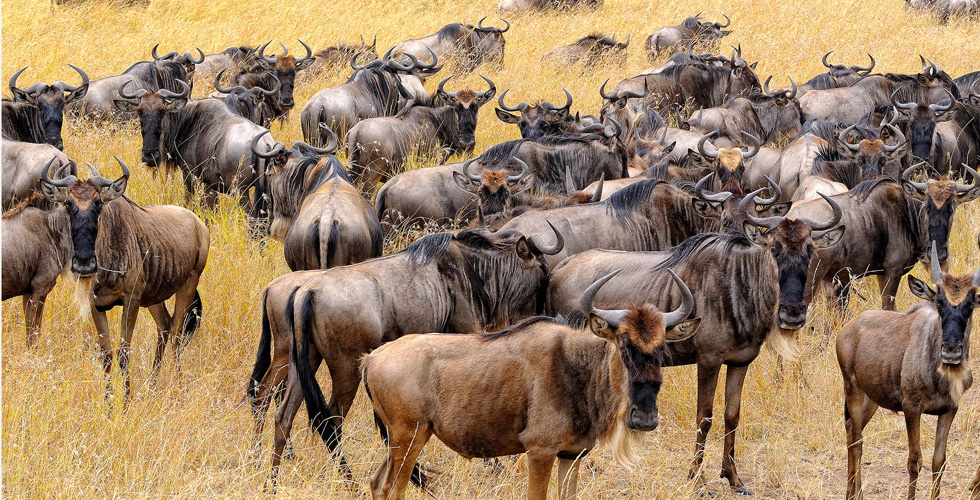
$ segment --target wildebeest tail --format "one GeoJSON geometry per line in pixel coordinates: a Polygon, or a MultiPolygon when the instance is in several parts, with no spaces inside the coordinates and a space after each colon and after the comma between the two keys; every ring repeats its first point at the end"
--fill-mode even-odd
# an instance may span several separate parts
{"type": "MultiPolygon", "coordinates": [[[[312,341],[314,325],[314,317],[313,305],[315,298],[315,292],[311,292],[303,297],[293,297],[289,304],[295,304],[295,300],[301,300],[299,322],[297,326],[292,320],[293,314],[284,314],[288,320],[287,327],[292,326],[294,346],[291,356],[296,369],[306,405],[312,429],[319,434],[327,445],[331,452],[335,450],[339,443],[338,435],[339,431],[339,418],[331,418],[327,404],[321,389],[315,377],[316,374],[309,360],[309,351],[312,341]]],[[[293,308],[289,307],[287,312],[294,312],[293,308]]]]}
{"type": "Polygon", "coordinates": [[[200,326],[203,312],[203,304],[199,292],[195,288],[195,293],[194,298],[187,310],[184,316],[181,334],[182,343],[187,345],[200,326]]]}
{"type": "Polygon", "coordinates": [[[271,325],[268,317],[267,290],[263,291],[261,300],[262,306],[262,323],[260,337],[254,366],[250,377],[249,386],[247,390],[248,399],[253,400],[258,397],[258,385],[268,370],[271,364],[271,325]]]}

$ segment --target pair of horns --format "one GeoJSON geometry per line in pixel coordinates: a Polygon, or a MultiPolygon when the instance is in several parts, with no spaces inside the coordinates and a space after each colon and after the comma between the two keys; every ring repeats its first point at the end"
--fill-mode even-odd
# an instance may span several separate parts
{"type": "MultiPolygon", "coordinates": [[[[600,309],[593,306],[593,299],[601,287],[622,271],[617,270],[602,277],[587,288],[580,299],[580,307],[583,312],[594,314],[600,317],[611,325],[618,326],[624,317],[631,311],[627,309],[615,310],[600,309]]],[[[694,308],[694,298],[689,288],[676,274],[671,268],[668,272],[681,290],[682,298],[680,306],[674,311],[663,313],[663,319],[666,329],[672,328],[688,318],[694,308]]]]}
{"type": "MultiPolygon", "coordinates": [[[[157,55],[157,50],[160,44],[158,43],[152,48],[151,53],[152,58],[158,61],[171,59],[180,55],[177,51],[172,51],[162,56],[157,55]]],[[[184,54],[192,64],[199,64],[203,62],[205,58],[203,51],[199,48],[195,48],[199,53],[199,57],[195,59],[189,52],[184,54]]]]}

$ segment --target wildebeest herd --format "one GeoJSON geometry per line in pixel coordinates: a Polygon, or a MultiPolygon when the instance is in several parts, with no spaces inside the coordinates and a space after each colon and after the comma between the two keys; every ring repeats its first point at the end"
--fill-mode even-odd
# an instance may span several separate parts
{"type": "MultiPolygon", "coordinates": [[[[233,195],[247,215],[252,236],[281,239],[290,272],[263,289],[257,354],[246,392],[254,418],[254,448],[258,454],[267,410],[276,401],[274,448],[268,487],[274,491],[295,416],[302,404],[347,479],[355,479],[341,446],[342,429],[362,380],[388,453],[370,481],[373,498],[402,498],[409,482],[427,488],[432,473],[416,461],[433,434],[461,456],[487,458],[528,453],[529,498],[546,498],[555,459],[561,499],[575,497],[579,465],[590,450],[609,445],[618,461],[631,461],[639,434],[659,427],[658,400],[666,366],[697,366],[696,446],[689,477],[704,487],[703,458],[721,369],[726,366],[722,475],[737,494],[752,494],[737,472],[735,444],[746,372],[766,343],[781,357],[794,362],[810,306],[823,290],[843,312],[855,279],[876,275],[884,309],[863,312],[839,330],[836,348],[844,386],[848,498],[861,498],[862,431],[879,406],[904,414],[909,437],[908,498],[914,498],[921,460],[920,415],[939,415],[930,496],[938,496],[948,434],[963,395],[973,384],[968,355],[972,312],[979,305],[980,273],[950,275],[950,240],[956,209],[980,196],[980,71],[953,78],[931,59],[919,55],[919,73],[877,73],[873,55],[863,67],[821,58],[828,72],[777,89],[759,77],[740,46],[716,50],[733,21],[713,22],[696,15],[652,33],[643,46],[649,61],[663,64],[595,90],[604,100],[595,114],[573,109],[570,91],[561,105],[511,93],[483,75],[480,89],[460,87],[453,81],[480,68],[505,66],[505,36],[522,29],[518,21],[450,23],[431,36],[404,41],[380,55],[364,39],[315,51],[300,39],[301,54],[270,53],[271,43],[238,45],[214,54],[150,50],[151,60],[137,62],[120,75],[93,79],[76,65],[80,85],[40,82],[22,89],[27,67],[12,75],[3,108],[3,299],[22,297],[28,346],[37,345],[45,299],[66,269],[77,277],[76,302],[96,326],[99,357],[107,378],[117,357],[127,400],[130,395],[129,350],[140,307],[148,309],[159,331],[152,371],[158,372],[169,343],[176,359],[207,316],[198,285],[209,256],[210,230],[193,211],[172,205],[143,207],[125,197],[130,167],[116,157],[122,176],[107,179],[95,165],[82,169],[61,151],[64,114],[100,123],[137,121],[142,142],[140,159],[148,168],[180,171],[189,201],[202,188],[205,207],[214,207],[220,194],[233,195]],[[268,128],[290,118],[298,74],[350,66],[347,83],[320,90],[300,108],[303,141],[277,142],[268,128]],[[478,110],[496,101],[495,117],[518,128],[522,138],[497,144],[477,144],[478,110]],[[894,312],[901,279],[921,261],[930,269],[931,284],[909,275],[908,288],[923,301],[906,313],[894,312]],[[423,236],[398,252],[383,256],[385,238],[433,222],[447,231],[423,236]],[[113,352],[106,311],[122,306],[121,340],[113,352]],[[209,97],[191,98],[196,75],[216,89],[209,97]],[[325,398],[315,375],[325,363],[332,384],[325,398]]],[[[544,62],[596,72],[625,60],[631,38],[592,34],[545,54],[544,62]]],[[[980,499],[980,468],[971,495],[980,499]]]]}

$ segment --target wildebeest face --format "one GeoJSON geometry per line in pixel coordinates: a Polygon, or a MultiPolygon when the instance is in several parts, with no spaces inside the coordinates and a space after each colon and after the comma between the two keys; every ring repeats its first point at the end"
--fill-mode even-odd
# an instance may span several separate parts
{"type": "Polygon", "coordinates": [[[937,122],[953,119],[954,115],[955,100],[951,92],[947,91],[948,99],[941,102],[927,105],[914,102],[900,102],[895,99],[895,94],[892,95],[892,104],[907,118],[909,135],[913,156],[922,161],[930,161],[934,135],[937,122]]]}
{"type": "Polygon", "coordinates": [[[533,177],[530,173],[526,164],[523,164],[523,171],[517,175],[511,175],[505,167],[497,170],[484,169],[480,175],[473,174],[469,172],[470,161],[464,164],[461,172],[454,172],[454,179],[458,186],[476,195],[483,214],[488,217],[508,214],[511,208],[511,201],[515,195],[527,190],[533,186],[533,177]]]}
{"type": "Polygon", "coordinates": [[[24,91],[16,86],[16,81],[21,73],[27,69],[26,67],[15,73],[8,84],[15,102],[23,102],[36,107],[40,123],[44,136],[44,142],[63,151],[62,129],[64,110],[64,106],[85,96],[89,87],[89,78],[85,72],[73,65],[69,65],[81,76],[82,82],[79,86],[74,86],[58,81],[49,86],[42,82],[37,83],[24,91]]]}
{"type": "Polygon", "coordinates": [[[967,361],[969,347],[966,331],[974,310],[978,306],[977,289],[980,285],[980,269],[973,275],[953,276],[942,272],[937,255],[936,246],[932,245],[931,266],[933,281],[938,286],[935,290],[910,274],[908,278],[909,286],[913,294],[920,298],[932,302],[939,314],[941,326],[940,351],[941,362],[946,366],[958,366],[967,361]]]}
{"type": "Polygon", "coordinates": [[[271,42],[268,42],[260,47],[257,60],[263,69],[272,73],[280,81],[279,105],[284,109],[291,109],[294,105],[293,91],[297,72],[304,70],[316,60],[312,56],[312,49],[300,39],[300,44],[306,49],[307,55],[298,59],[288,54],[288,49],[280,42],[284,52],[276,56],[265,56],[264,51],[271,42]]]}
{"type": "Polygon", "coordinates": [[[165,90],[158,92],[149,92],[141,91],[142,93],[132,99],[115,100],[114,103],[117,108],[123,111],[136,113],[140,120],[141,134],[142,138],[141,161],[150,166],[160,166],[162,159],[160,144],[165,114],[178,111],[186,105],[187,101],[186,95],[182,96],[165,90]]]}
{"type": "Polygon", "coordinates": [[[570,113],[570,107],[572,103],[572,98],[569,92],[563,89],[566,96],[566,102],[563,106],[559,107],[546,101],[541,101],[532,105],[522,102],[513,107],[507,106],[503,101],[509,89],[501,94],[498,99],[499,108],[495,109],[497,117],[505,123],[518,125],[522,138],[535,139],[548,135],[559,135],[566,131],[575,120],[570,113]]]}
{"type": "Polygon", "coordinates": [[[457,146],[462,152],[471,153],[475,145],[475,133],[479,108],[488,102],[494,97],[496,90],[494,83],[484,76],[480,75],[489,85],[488,91],[478,92],[468,89],[455,92],[449,92],[444,89],[445,84],[451,77],[447,77],[440,82],[437,91],[437,96],[440,102],[454,107],[457,121],[458,137],[458,144],[451,146],[457,146]]]}
{"type": "Polygon", "coordinates": [[[968,167],[964,166],[965,170],[976,180],[974,185],[961,185],[945,177],[938,179],[931,179],[925,183],[914,182],[909,179],[910,173],[920,166],[909,167],[902,176],[902,187],[908,195],[923,202],[920,213],[921,223],[927,227],[928,240],[936,243],[939,262],[945,263],[948,257],[948,241],[956,208],[960,204],[972,201],[980,197],[980,174],[968,167]]]}
{"type": "Polygon", "coordinates": [[[99,221],[104,205],[123,195],[127,186],[129,173],[128,168],[116,157],[123,170],[123,175],[114,181],[101,177],[96,169],[90,164],[92,178],[80,182],[74,174],[58,180],[49,180],[46,170],[42,173],[41,182],[42,192],[49,201],[64,205],[68,214],[74,254],[71,265],[72,272],[81,276],[90,276],[96,273],[98,266],[95,249],[99,226],[99,221]]]}

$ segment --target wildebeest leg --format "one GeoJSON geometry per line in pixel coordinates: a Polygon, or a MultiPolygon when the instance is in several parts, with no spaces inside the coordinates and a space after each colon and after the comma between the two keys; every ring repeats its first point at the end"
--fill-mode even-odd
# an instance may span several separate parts
{"type": "Polygon", "coordinates": [[[258,386],[258,392],[251,402],[251,406],[254,423],[253,446],[253,453],[255,460],[259,459],[261,435],[263,430],[265,418],[274,390],[277,395],[277,406],[281,407],[284,390],[282,386],[288,372],[289,356],[288,352],[280,352],[274,349],[272,364],[266,372],[258,386]]]}
{"type": "MultiPolygon", "coordinates": [[[[197,299],[197,291],[200,275],[194,272],[175,294],[175,305],[173,314],[171,318],[169,327],[174,343],[174,353],[176,368],[179,374],[181,369],[180,358],[183,349],[190,340],[191,336],[198,325],[190,326],[184,323],[188,312],[200,313],[200,303],[197,310],[192,311],[192,307],[197,299]],[[183,331],[189,328],[188,332],[183,331]]],[[[191,321],[200,321],[199,317],[191,321]]]]}
{"type": "Polygon", "coordinates": [[[890,311],[895,311],[895,297],[897,294],[901,281],[901,275],[895,276],[889,275],[878,275],[877,278],[879,287],[882,297],[882,309],[890,311]]]}
{"type": "Polygon", "coordinates": [[[195,193],[195,176],[186,168],[182,168],[182,173],[183,181],[185,188],[185,201],[189,204],[192,200],[195,193]]]}
{"type": "MultiPolygon", "coordinates": [[[[294,366],[290,364],[283,404],[278,409],[275,416],[274,446],[269,481],[266,489],[275,492],[279,469],[285,447],[289,439],[294,418],[303,402],[303,395],[298,376],[294,366]]],[[[312,368],[315,373],[319,366],[322,358],[314,348],[310,353],[310,359],[312,368]]]]}
{"type": "Polygon", "coordinates": [[[27,345],[29,349],[33,348],[37,343],[43,312],[44,304],[47,294],[36,294],[26,295],[22,296],[24,314],[27,339],[27,345]]]}
{"type": "Polygon", "coordinates": [[[689,479],[695,479],[701,488],[705,485],[702,468],[705,445],[707,435],[710,430],[713,410],[713,401],[718,381],[720,366],[710,366],[698,365],[698,386],[696,423],[698,427],[694,457],[689,475],[689,479]]]}
{"type": "Polygon", "coordinates": [[[917,408],[903,408],[908,436],[909,452],[907,466],[909,477],[907,500],[914,500],[916,495],[917,481],[921,464],[920,426],[921,422],[921,411],[917,408]]]}
{"type": "Polygon", "coordinates": [[[973,480],[971,485],[972,493],[971,500],[980,500],[980,465],[978,468],[976,475],[973,480]]]}
{"type": "Polygon", "coordinates": [[[148,309],[157,326],[158,334],[157,345],[152,368],[152,376],[155,380],[159,372],[162,358],[171,333],[170,327],[171,317],[164,301],[160,303],[150,306],[149,305],[148,309]]]}
{"type": "Polygon", "coordinates": [[[834,286],[834,294],[837,303],[838,309],[841,314],[845,313],[848,306],[851,292],[852,280],[849,272],[843,272],[835,277],[834,286]]]}
{"type": "Polygon", "coordinates": [[[340,359],[336,356],[328,365],[332,386],[331,396],[328,406],[331,421],[333,421],[333,434],[327,442],[328,448],[338,458],[340,471],[348,480],[353,481],[353,472],[348,465],[344,454],[339,449],[341,441],[343,423],[354,401],[361,378],[360,372],[357,364],[359,360],[355,357],[351,359],[340,359]]]}
{"type": "Polygon", "coordinates": [[[946,448],[950,428],[957,412],[957,408],[954,408],[946,413],[938,417],[934,451],[932,465],[932,487],[930,496],[930,500],[934,500],[939,497],[942,475],[946,465],[946,448]]]}
{"type": "Polygon", "coordinates": [[[432,432],[428,425],[420,425],[417,421],[410,424],[403,422],[395,422],[388,427],[389,435],[388,455],[372,479],[372,496],[376,499],[383,499],[402,500],[420,454],[426,443],[431,438],[432,432]]]}
{"type": "Polygon", "coordinates": [[[538,450],[529,450],[527,454],[528,466],[528,500],[546,500],[552,468],[556,457],[553,452],[538,450]]]}
{"type": "Polygon", "coordinates": [[[132,297],[124,303],[120,327],[120,341],[117,354],[120,368],[120,372],[123,378],[125,386],[125,401],[128,402],[131,391],[131,381],[129,371],[129,358],[131,342],[137,319],[140,307],[136,297],[132,297]]]}
{"type": "Polygon", "coordinates": [[[844,373],[845,410],[845,424],[848,452],[848,466],[846,499],[859,500],[863,499],[861,472],[861,463],[863,451],[863,430],[873,416],[878,407],[863,392],[858,386],[852,374],[844,373]]]}
{"type": "Polygon", "coordinates": [[[751,495],[750,491],[745,487],[738,475],[735,462],[735,437],[740,418],[741,399],[743,386],[748,366],[727,366],[725,400],[725,431],[721,477],[728,479],[732,488],[740,495],[751,495]]]}
{"type": "Polygon", "coordinates": [[[113,363],[113,355],[108,322],[105,312],[93,309],[92,312],[93,321],[96,327],[97,333],[97,343],[99,351],[99,358],[103,368],[106,378],[106,398],[108,399],[112,392],[112,384],[110,376],[113,363]]]}
{"type": "Polygon", "coordinates": [[[577,494],[577,483],[579,467],[581,463],[581,459],[568,459],[558,458],[558,477],[559,499],[564,500],[574,499],[577,494]]]}

